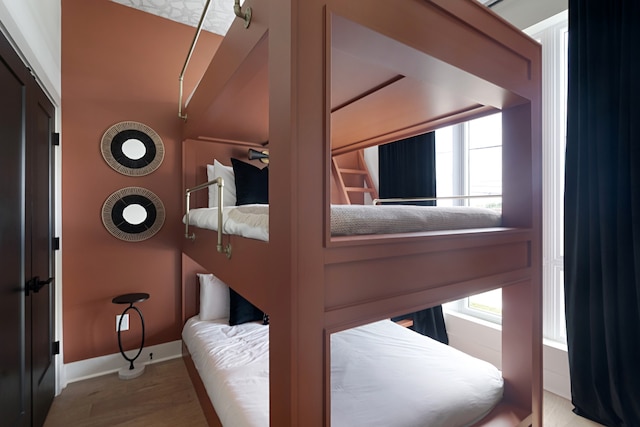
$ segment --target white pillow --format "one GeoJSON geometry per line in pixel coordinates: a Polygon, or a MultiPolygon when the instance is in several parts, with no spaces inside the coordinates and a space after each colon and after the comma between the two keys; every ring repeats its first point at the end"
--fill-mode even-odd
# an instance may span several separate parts
{"type": "MultiPolygon", "coordinates": [[[[218,177],[222,177],[224,181],[223,206],[235,206],[236,202],[236,190],[234,173],[232,166],[227,166],[222,164],[216,160],[214,160],[214,165],[207,164],[207,180],[212,181],[218,177]]],[[[218,189],[217,185],[211,185],[209,188],[209,199],[208,207],[217,207],[218,201],[218,189]]]]}
{"type": "Polygon", "coordinates": [[[200,320],[205,320],[228,319],[229,315],[229,287],[222,281],[212,274],[197,274],[200,285],[200,312],[199,314],[200,320]]]}

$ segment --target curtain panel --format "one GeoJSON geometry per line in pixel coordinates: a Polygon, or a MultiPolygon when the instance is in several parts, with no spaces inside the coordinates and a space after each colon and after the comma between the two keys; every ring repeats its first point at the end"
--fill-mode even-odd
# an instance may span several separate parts
{"type": "MultiPolygon", "coordinates": [[[[435,131],[391,143],[379,146],[379,198],[399,198],[436,197],[435,131]]],[[[401,202],[400,204],[435,205],[433,202],[401,202]]]]}
{"type": "Polygon", "coordinates": [[[574,412],[608,426],[640,426],[640,103],[640,2],[634,0],[596,1],[590,0],[569,0],[569,64],[565,199],[565,302],[570,370],[574,412]]]}

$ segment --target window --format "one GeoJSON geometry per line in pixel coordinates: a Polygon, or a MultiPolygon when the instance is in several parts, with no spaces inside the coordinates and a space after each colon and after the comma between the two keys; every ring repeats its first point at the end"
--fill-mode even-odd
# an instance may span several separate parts
{"type": "MultiPolygon", "coordinates": [[[[467,193],[461,193],[475,196],[502,195],[502,115],[498,113],[468,122],[466,134],[468,138],[468,172],[466,177],[467,193]]],[[[469,206],[480,206],[490,208],[501,209],[501,198],[495,198],[469,199],[469,206]]]]}
{"type": "MultiPolygon", "coordinates": [[[[566,111],[568,40],[568,20],[566,11],[530,28],[526,32],[542,44],[543,90],[543,334],[545,338],[562,343],[566,343],[564,308],[563,233],[564,162],[566,133],[566,111]]],[[[501,126],[499,114],[436,131],[437,177],[437,196],[468,194],[472,195],[501,194],[501,126]]],[[[501,319],[501,289],[469,297],[448,305],[454,310],[499,323],[501,319]]],[[[500,208],[500,199],[483,199],[473,199],[472,205],[500,208]]],[[[464,202],[451,202],[447,204],[460,204],[464,202]]]]}
{"type": "MultiPolygon", "coordinates": [[[[438,200],[438,206],[465,205],[501,209],[501,197],[487,197],[502,194],[502,115],[498,113],[442,129],[436,130],[436,187],[436,193],[439,197],[446,196],[469,195],[482,197],[470,199],[438,200]]],[[[463,299],[454,303],[456,310],[497,323],[501,322],[502,302],[501,288],[492,291],[463,299]]]]}
{"type": "Polygon", "coordinates": [[[488,197],[492,195],[500,195],[502,190],[502,138],[501,113],[488,116],[438,130],[436,130],[436,162],[437,166],[436,175],[436,192],[439,197],[466,195],[478,196],[482,198],[467,199],[441,200],[437,201],[439,206],[461,205],[480,206],[497,209],[501,209],[501,202],[499,197],[488,197]]]}

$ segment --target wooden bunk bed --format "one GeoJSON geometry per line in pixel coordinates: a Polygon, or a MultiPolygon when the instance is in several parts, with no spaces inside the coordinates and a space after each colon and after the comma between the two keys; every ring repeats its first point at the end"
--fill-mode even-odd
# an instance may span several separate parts
{"type": "MultiPolygon", "coordinates": [[[[233,247],[232,258],[215,252],[215,231],[196,230],[196,240],[185,240],[183,251],[183,319],[196,314],[195,270],[211,271],[270,315],[270,376],[270,396],[270,425],[328,425],[330,421],[329,365],[331,333],[499,287],[503,288],[502,369],[505,385],[503,402],[480,425],[542,425],[541,265],[541,105],[540,46],[474,0],[367,0],[346,2],[338,0],[247,0],[243,6],[253,9],[249,28],[239,19],[231,27],[187,107],[183,151],[184,189],[207,181],[203,165],[216,159],[243,158],[248,147],[259,148],[268,142],[270,153],[269,190],[270,242],[227,236],[233,247]],[[331,156],[403,138],[501,110],[503,119],[503,193],[502,228],[365,236],[331,237],[329,230],[331,194],[331,156]]],[[[204,193],[192,201],[193,206],[204,206],[204,193]]]]}

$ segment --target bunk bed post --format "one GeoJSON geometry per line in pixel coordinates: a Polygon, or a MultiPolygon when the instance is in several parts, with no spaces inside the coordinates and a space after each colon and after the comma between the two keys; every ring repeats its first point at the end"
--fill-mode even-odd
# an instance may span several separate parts
{"type": "Polygon", "coordinates": [[[328,180],[326,162],[322,160],[327,152],[325,139],[324,44],[324,19],[323,2],[319,0],[274,0],[269,2],[269,136],[270,158],[269,196],[270,206],[270,268],[269,272],[270,304],[273,310],[270,321],[270,426],[314,426],[329,425],[330,420],[325,418],[325,410],[324,277],[323,253],[325,214],[325,184],[328,180]]]}
{"type": "MultiPolygon", "coordinates": [[[[505,395],[511,403],[519,407],[531,409],[531,426],[542,426],[542,241],[542,185],[541,98],[539,92],[533,92],[529,103],[522,104],[503,111],[503,176],[510,178],[503,181],[503,223],[507,226],[532,229],[529,247],[530,279],[523,282],[503,288],[502,368],[505,381],[505,395]]],[[[532,71],[532,79],[539,78],[539,61],[532,71]]]]}
{"type": "MultiPolygon", "coordinates": [[[[530,422],[532,426],[542,426],[542,382],[537,373],[541,371],[542,351],[541,321],[538,309],[531,303],[535,301],[541,301],[540,287],[534,284],[533,280],[529,280],[503,288],[502,370],[505,383],[505,395],[508,404],[524,409],[529,408],[531,416],[530,422]],[[522,339],[524,335],[528,335],[526,340],[522,339]]],[[[530,414],[524,413],[520,417],[526,417],[530,414]]]]}

